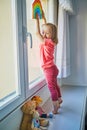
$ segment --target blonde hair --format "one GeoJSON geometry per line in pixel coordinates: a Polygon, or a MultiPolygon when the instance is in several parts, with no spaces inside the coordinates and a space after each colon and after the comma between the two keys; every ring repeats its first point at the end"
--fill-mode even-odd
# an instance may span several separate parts
{"type": "Polygon", "coordinates": [[[52,30],[52,40],[56,45],[58,43],[57,30],[57,29],[56,25],[55,25],[51,23],[47,23],[42,25],[43,27],[44,25],[50,27],[52,30]]]}

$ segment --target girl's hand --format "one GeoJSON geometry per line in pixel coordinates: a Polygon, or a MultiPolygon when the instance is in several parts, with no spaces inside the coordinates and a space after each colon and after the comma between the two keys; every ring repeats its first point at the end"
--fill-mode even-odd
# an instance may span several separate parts
{"type": "Polygon", "coordinates": [[[37,13],[36,15],[36,19],[39,20],[39,17],[37,13]]]}

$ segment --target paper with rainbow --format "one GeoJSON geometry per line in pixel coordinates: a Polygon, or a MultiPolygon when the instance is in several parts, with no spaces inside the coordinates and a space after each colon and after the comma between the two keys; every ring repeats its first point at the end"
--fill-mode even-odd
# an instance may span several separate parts
{"type": "Polygon", "coordinates": [[[32,18],[36,18],[36,15],[38,15],[41,20],[42,18],[42,8],[41,1],[39,0],[34,0],[33,4],[32,5],[32,18]]]}

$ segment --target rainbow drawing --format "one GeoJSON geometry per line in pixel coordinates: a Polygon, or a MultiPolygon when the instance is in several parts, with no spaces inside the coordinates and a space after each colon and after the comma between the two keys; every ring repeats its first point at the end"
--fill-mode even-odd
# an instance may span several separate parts
{"type": "Polygon", "coordinates": [[[40,0],[34,0],[34,1],[32,5],[32,18],[36,18],[36,15],[38,15],[41,20],[42,18],[42,6],[40,0]]]}

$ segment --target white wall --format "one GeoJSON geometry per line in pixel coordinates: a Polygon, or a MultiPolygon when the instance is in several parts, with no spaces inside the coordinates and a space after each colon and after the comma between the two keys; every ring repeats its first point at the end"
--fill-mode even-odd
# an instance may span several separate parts
{"type": "Polygon", "coordinates": [[[70,56],[71,62],[70,60],[71,64],[71,73],[70,77],[67,78],[62,80],[63,84],[76,85],[80,85],[84,86],[83,85],[87,86],[87,57],[86,59],[87,55],[87,0],[72,0],[74,1],[74,5],[76,9],[76,14],[72,16],[70,16],[70,56]]]}
{"type": "Polygon", "coordinates": [[[58,9],[57,8],[57,0],[48,0],[48,21],[46,22],[50,22],[56,24],[57,24],[57,17],[56,19],[58,9]]]}

